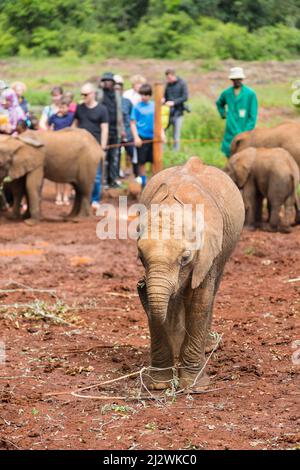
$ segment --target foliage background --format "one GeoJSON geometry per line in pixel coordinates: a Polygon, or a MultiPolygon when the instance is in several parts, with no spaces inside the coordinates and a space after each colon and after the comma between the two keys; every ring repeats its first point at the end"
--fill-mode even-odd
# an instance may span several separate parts
{"type": "Polygon", "coordinates": [[[141,57],[145,58],[220,59],[232,58],[242,60],[284,59],[297,57],[300,52],[300,0],[112,0],[0,0],[0,56],[43,57],[50,55],[61,55],[69,51],[78,56],[88,56],[100,58],[113,57],[141,57]]]}

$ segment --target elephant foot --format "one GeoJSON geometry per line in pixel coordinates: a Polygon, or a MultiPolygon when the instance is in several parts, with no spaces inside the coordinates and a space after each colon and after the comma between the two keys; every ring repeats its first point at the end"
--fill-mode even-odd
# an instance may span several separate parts
{"type": "Polygon", "coordinates": [[[292,232],[292,228],[289,226],[280,226],[278,229],[279,232],[287,234],[292,232]]]}
{"type": "Polygon", "coordinates": [[[76,215],[71,216],[71,215],[66,217],[67,220],[71,220],[71,221],[76,223],[88,218],[92,215],[90,212],[81,212],[76,215]]]}
{"type": "Polygon", "coordinates": [[[29,218],[30,219],[26,219],[25,218],[24,223],[29,226],[34,226],[38,224],[40,220],[39,219],[29,218]]]}
{"type": "Polygon", "coordinates": [[[172,382],[174,378],[173,373],[173,369],[168,369],[166,370],[150,370],[150,374],[149,375],[145,381],[146,383],[146,387],[150,390],[162,390],[167,389],[172,387],[172,382]]]}
{"type": "Polygon", "coordinates": [[[256,226],[254,225],[245,225],[244,228],[245,230],[250,231],[252,232],[256,230],[256,226]]]}
{"type": "Polygon", "coordinates": [[[79,223],[82,219],[80,217],[76,216],[77,217],[68,218],[63,220],[69,221],[68,220],[72,222],[73,223],[79,223]]]}
{"type": "Polygon", "coordinates": [[[150,390],[164,390],[170,388],[171,386],[170,382],[150,382],[148,386],[146,387],[150,390]]]}
{"type": "Polygon", "coordinates": [[[262,229],[264,231],[273,233],[278,231],[277,227],[275,226],[273,226],[269,224],[263,224],[262,229]]]}
{"type": "Polygon", "coordinates": [[[182,390],[188,389],[192,391],[199,391],[204,388],[208,386],[210,381],[209,376],[204,372],[203,372],[198,376],[199,372],[197,373],[191,373],[185,370],[186,369],[181,369],[180,371],[179,384],[179,389],[182,390]]]}
{"type": "Polygon", "coordinates": [[[220,341],[220,335],[216,332],[209,331],[206,342],[205,351],[207,353],[209,353],[214,350],[220,341]]]}

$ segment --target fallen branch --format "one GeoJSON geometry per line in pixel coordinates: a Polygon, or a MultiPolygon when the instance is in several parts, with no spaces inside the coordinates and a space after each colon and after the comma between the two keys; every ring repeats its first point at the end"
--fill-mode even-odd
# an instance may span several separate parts
{"type": "Polygon", "coordinates": [[[57,352],[62,352],[65,354],[73,354],[92,351],[96,349],[110,349],[122,347],[130,347],[133,345],[123,344],[125,345],[121,344],[106,345],[100,344],[84,349],[76,349],[76,348],[68,350],[65,352],[62,350],[54,351],[57,352]]]}
{"type": "Polygon", "coordinates": [[[17,449],[19,450],[23,450],[19,447],[14,443],[8,439],[6,438],[0,437],[0,442],[1,442],[11,445],[17,449]]]}
{"type": "MultiPolygon", "coordinates": [[[[8,286],[12,284],[16,285],[20,287],[23,292],[23,290],[34,291],[38,291],[55,293],[57,291],[54,289],[39,289],[31,287],[17,281],[11,280],[11,279],[4,285],[7,286],[8,286]]],[[[1,289],[0,292],[3,292],[1,289]]]]}
{"type": "Polygon", "coordinates": [[[138,294],[126,294],[122,293],[108,292],[108,295],[119,297],[127,298],[138,297],[138,294]]]}
{"type": "Polygon", "coordinates": [[[126,378],[139,375],[143,369],[146,370],[146,368],[142,368],[142,369],[136,372],[131,373],[120,377],[103,382],[97,383],[93,385],[81,388],[74,391],[70,391],[70,390],[63,392],[54,392],[48,393],[44,396],[50,396],[61,395],[71,393],[71,394],[79,392],[86,390],[89,390],[93,388],[99,387],[122,380],[126,378]]]}
{"type": "Polygon", "coordinates": [[[300,277],[295,278],[291,279],[290,279],[284,282],[289,283],[296,282],[300,281],[300,277]]]}
{"type": "Polygon", "coordinates": [[[24,288],[19,288],[17,289],[0,289],[0,293],[6,293],[23,292],[27,292],[25,291],[31,292],[46,293],[55,294],[56,291],[54,290],[46,289],[42,289],[24,288]]]}

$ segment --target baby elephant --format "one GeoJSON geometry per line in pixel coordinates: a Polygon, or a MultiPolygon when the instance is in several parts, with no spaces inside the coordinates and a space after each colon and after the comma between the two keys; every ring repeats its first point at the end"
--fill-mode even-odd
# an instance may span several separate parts
{"type": "Polygon", "coordinates": [[[299,199],[297,193],[299,182],[299,169],[295,161],[287,151],[281,148],[254,148],[250,147],[233,155],[229,160],[225,170],[232,178],[239,188],[242,189],[243,197],[246,213],[246,225],[252,229],[257,228],[262,226],[262,207],[263,199],[267,198],[269,213],[269,219],[264,228],[271,231],[280,231],[286,233],[291,231],[290,225],[295,217],[294,209],[295,205],[299,209],[299,199]],[[280,217],[280,211],[283,204],[285,208],[285,216],[282,221],[280,217]]]}
{"type": "Polygon", "coordinates": [[[144,205],[145,212],[141,218],[138,245],[138,253],[145,270],[145,276],[138,284],[138,290],[141,302],[147,314],[151,338],[151,366],[148,386],[153,389],[164,389],[172,386],[173,368],[178,365],[179,389],[202,385],[208,381],[204,373],[205,363],[205,349],[212,349],[213,336],[210,332],[214,300],[218,289],[225,264],[236,244],[244,223],[244,205],[238,188],[226,174],[217,168],[204,165],[197,157],[191,157],[185,165],[166,169],[157,174],[150,180],[142,194],[140,203],[144,205]]]}

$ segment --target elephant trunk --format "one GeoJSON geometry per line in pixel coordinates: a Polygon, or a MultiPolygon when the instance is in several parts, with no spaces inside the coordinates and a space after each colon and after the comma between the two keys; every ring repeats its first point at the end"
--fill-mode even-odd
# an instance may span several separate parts
{"type": "Polygon", "coordinates": [[[162,324],[164,323],[166,319],[169,301],[171,296],[174,291],[174,287],[170,279],[170,271],[164,271],[150,270],[147,274],[146,279],[148,300],[150,315],[151,319],[158,322],[162,324]]]}

